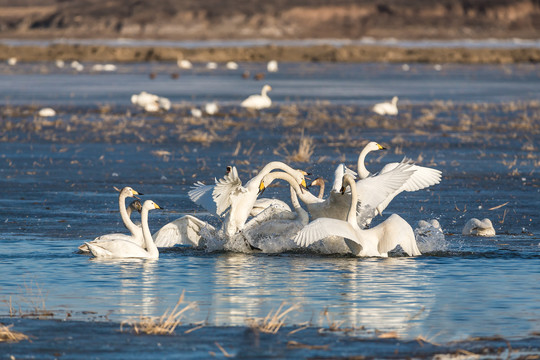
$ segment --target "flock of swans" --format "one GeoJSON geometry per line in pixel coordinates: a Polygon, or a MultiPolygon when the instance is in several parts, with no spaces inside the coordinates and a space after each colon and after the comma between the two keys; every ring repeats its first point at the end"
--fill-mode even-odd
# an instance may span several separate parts
{"type": "Polygon", "coordinates": [[[324,198],[324,182],[319,178],[313,181],[311,186],[320,185],[322,190],[317,196],[311,193],[306,182],[307,173],[278,161],[269,162],[250,180],[243,185],[235,166],[227,166],[225,175],[209,186],[197,181],[188,194],[190,199],[222,220],[222,225],[219,229],[191,215],[187,215],[167,224],[152,235],[148,223],[148,211],[161,208],[150,199],[141,204],[137,199],[126,208],[125,199],[143,195],[130,187],[122,188],[119,197],[119,206],[121,217],[130,234],[107,234],[85,243],[78,248],[82,252],[89,252],[96,257],[125,258],[159,258],[159,248],[181,245],[202,248],[249,252],[253,251],[276,252],[299,249],[305,247],[328,253],[351,253],[357,256],[387,257],[389,252],[399,246],[409,256],[422,255],[417,245],[413,229],[401,216],[394,214],[375,226],[370,225],[375,217],[381,214],[392,200],[403,191],[416,191],[440,183],[442,171],[416,165],[406,158],[401,162],[387,164],[378,174],[372,174],[366,168],[364,162],[367,153],[385,149],[376,142],[369,142],[359,154],[357,173],[341,164],[336,168],[330,193],[324,198]],[[275,181],[283,181],[289,185],[291,205],[279,199],[258,197],[275,181]],[[136,224],[129,218],[134,211],[141,211],[141,225],[136,224]]]}

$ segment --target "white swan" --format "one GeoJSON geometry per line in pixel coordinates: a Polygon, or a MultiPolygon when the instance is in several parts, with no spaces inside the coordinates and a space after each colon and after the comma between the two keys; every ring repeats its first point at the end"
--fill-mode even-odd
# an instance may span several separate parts
{"type": "Polygon", "coordinates": [[[11,57],[7,59],[7,61],[8,65],[13,66],[15,66],[17,64],[18,60],[16,57],[11,57]]]}
{"type": "MultiPolygon", "coordinates": [[[[130,187],[124,187],[120,192],[118,201],[121,218],[125,227],[130,231],[130,235],[119,233],[113,233],[99,236],[90,242],[91,244],[109,241],[114,241],[118,239],[129,240],[141,246],[144,244],[144,240],[141,226],[134,224],[130,217],[133,210],[141,211],[142,209],[140,202],[132,202],[126,209],[125,202],[126,197],[135,197],[135,195],[144,195],[136,191],[130,187]]],[[[78,249],[83,252],[87,252],[89,251],[87,243],[81,245],[78,249]]]]}
{"type": "MultiPolygon", "coordinates": [[[[411,165],[406,164],[402,164],[393,170],[385,174],[370,177],[360,180],[356,184],[356,192],[358,199],[358,222],[363,226],[371,221],[371,219],[377,215],[377,206],[382,202],[392,193],[402,185],[413,173],[410,169],[411,165]]],[[[333,186],[327,198],[321,199],[314,195],[308,192],[303,192],[297,194],[301,201],[305,204],[312,219],[322,218],[331,218],[343,220],[347,219],[351,197],[350,191],[345,196],[340,193],[342,185],[343,174],[347,174],[354,178],[356,173],[340,163],[335,170],[333,186]]]]}
{"type": "Polygon", "coordinates": [[[51,117],[56,116],[56,112],[53,108],[47,107],[39,110],[38,115],[38,116],[43,117],[51,117]]]}
{"type": "Polygon", "coordinates": [[[387,102],[379,103],[373,106],[372,111],[380,115],[396,115],[398,114],[398,110],[397,106],[398,98],[397,96],[394,96],[391,102],[387,102]]]}
{"type": "Polygon", "coordinates": [[[260,191],[264,191],[265,186],[269,185],[276,179],[286,180],[289,184],[291,201],[295,212],[279,209],[274,206],[267,207],[260,215],[247,222],[242,232],[249,244],[267,253],[277,253],[293,249],[297,247],[292,239],[309,221],[309,214],[301,207],[296,194],[303,191],[294,178],[287,173],[278,171],[267,174],[261,182],[260,191]]]}
{"type": "Polygon", "coordinates": [[[145,91],[140,92],[142,93],[131,95],[131,102],[135,105],[139,106],[143,108],[148,112],[156,112],[162,109],[166,111],[170,110],[171,106],[170,100],[164,97],[161,97],[157,95],[148,93],[145,91]]]}
{"type": "Polygon", "coordinates": [[[487,218],[480,220],[476,218],[472,218],[467,222],[462,231],[462,235],[470,235],[490,237],[497,235],[491,221],[487,218]]]}
{"type": "Polygon", "coordinates": [[[151,236],[158,247],[172,247],[176,245],[187,245],[195,247],[199,247],[201,244],[201,231],[204,227],[210,231],[215,232],[215,228],[206,222],[190,215],[186,215],[165,225],[151,236]]]}
{"type": "Polygon", "coordinates": [[[278,70],[278,62],[275,60],[270,60],[267,64],[267,71],[270,72],[277,72],[278,70]]]}
{"type": "Polygon", "coordinates": [[[226,68],[230,70],[237,70],[238,68],[238,64],[236,62],[232,61],[228,61],[226,64],[226,68]]]}
{"type": "MultiPolygon", "coordinates": [[[[414,233],[410,225],[398,215],[394,214],[380,224],[371,229],[363,230],[359,228],[356,218],[357,199],[356,188],[356,184],[353,177],[346,173],[343,178],[343,184],[350,187],[352,195],[352,199],[346,221],[328,218],[320,218],[310,223],[299,232],[293,240],[300,246],[306,246],[330,236],[340,236],[344,238],[352,253],[357,256],[373,256],[388,257],[388,252],[392,250],[398,245],[410,256],[421,255],[416,244],[414,233]]],[[[343,187],[342,192],[346,191],[343,187]]]]}
{"type": "MultiPolygon", "coordinates": [[[[382,202],[377,207],[377,212],[381,215],[383,211],[393,199],[397,195],[404,191],[410,192],[417,191],[436,184],[440,183],[442,173],[440,170],[414,165],[410,159],[405,158],[399,163],[395,162],[386,164],[379,173],[381,175],[389,172],[404,164],[409,164],[414,171],[412,175],[402,183],[402,185],[392,193],[382,202]]],[[[385,148],[376,142],[369,142],[359,154],[357,165],[358,167],[358,175],[361,180],[369,177],[373,175],[365,168],[365,157],[369,152],[381,150],[385,150],[385,148]]]]}
{"type": "Polygon", "coordinates": [[[99,243],[86,243],[93,256],[101,258],[142,258],[157,259],[159,256],[159,251],[152,238],[148,224],[148,211],[162,208],[151,200],[146,200],[142,206],[141,217],[141,221],[144,240],[144,248],[132,241],[119,239],[115,241],[110,241],[99,243]]]}
{"type": "Polygon", "coordinates": [[[210,115],[218,114],[219,108],[216,102],[205,103],[205,112],[210,115]]]}
{"type": "Polygon", "coordinates": [[[252,95],[247,98],[241,103],[241,107],[259,110],[265,108],[271,107],[272,102],[270,98],[267,94],[267,92],[272,90],[272,87],[267,84],[263,86],[260,96],[259,94],[252,95]]]}
{"type": "Polygon", "coordinates": [[[224,228],[226,236],[232,236],[238,231],[242,229],[253,208],[259,193],[259,186],[263,177],[274,170],[282,170],[294,177],[298,184],[305,188],[306,186],[304,175],[301,171],[293,169],[289,166],[281,162],[275,161],[269,163],[254,177],[243,186],[235,167],[233,166],[230,172],[221,179],[217,181],[212,193],[213,199],[216,205],[216,213],[219,215],[223,214],[228,208],[229,210],[224,223],[224,228]]]}
{"type": "Polygon", "coordinates": [[[192,64],[189,60],[185,59],[178,59],[177,62],[178,67],[184,69],[192,69],[193,65],[192,64]]]}

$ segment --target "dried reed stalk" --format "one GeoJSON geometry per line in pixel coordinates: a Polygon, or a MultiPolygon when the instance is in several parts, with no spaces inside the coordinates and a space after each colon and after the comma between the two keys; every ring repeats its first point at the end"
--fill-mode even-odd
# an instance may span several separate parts
{"type": "Polygon", "coordinates": [[[196,307],[196,303],[194,302],[188,304],[179,310],[179,306],[183,303],[185,291],[183,291],[178,301],[172,310],[167,309],[161,317],[141,317],[138,322],[123,321],[121,325],[121,332],[123,329],[123,325],[126,324],[131,326],[136,334],[141,334],[141,333],[153,335],[169,335],[173,333],[177,326],[181,324],[182,315],[188,310],[196,307]]]}
{"type": "Polygon", "coordinates": [[[275,312],[272,309],[265,318],[250,318],[246,319],[246,324],[254,330],[266,333],[276,334],[279,330],[284,324],[286,315],[292,311],[297,309],[300,307],[296,304],[291,306],[287,309],[283,310],[285,303],[284,301],[275,312]]]}
{"type": "Polygon", "coordinates": [[[0,342],[18,342],[24,340],[29,340],[28,336],[22,333],[10,330],[13,325],[6,326],[2,324],[0,324],[0,342]]]}

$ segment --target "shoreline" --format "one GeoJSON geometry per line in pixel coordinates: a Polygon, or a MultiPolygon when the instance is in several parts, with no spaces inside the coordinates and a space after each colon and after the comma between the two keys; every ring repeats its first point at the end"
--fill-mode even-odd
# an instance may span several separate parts
{"type": "Polygon", "coordinates": [[[116,46],[69,44],[53,44],[48,46],[28,45],[15,46],[0,44],[0,61],[4,61],[12,57],[24,62],[71,60],[103,62],[145,62],[149,61],[170,62],[185,58],[197,62],[213,61],[218,62],[236,61],[247,62],[259,62],[274,59],[279,61],[298,62],[351,62],[431,63],[488,64],[540,63],[540,48],[505,48],[437,47],[431,48],[370,45],[353,45],[335,46],[331,45],[289,46],[266,45],[249,47],[201,47],[195,48],[152,46],[116,46]]]}

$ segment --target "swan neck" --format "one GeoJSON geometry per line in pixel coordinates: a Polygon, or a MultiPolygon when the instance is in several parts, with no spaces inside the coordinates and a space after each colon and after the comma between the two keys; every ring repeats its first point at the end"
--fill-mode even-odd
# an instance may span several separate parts
{"type": "Polygon", "coordinates": [[[347,220],[347,221],[355,227],[357,227],[358,226],[356,217],[357,201],[358,203],[356,184],[353,178],[349,176],[348,175],[345,179],[345,180],[350,187],[351,189],[351,205],[348,213],[347,220]]]}
{"type": "Polygon", "coordinates": [[[320,183],[320,188],[318,196],[319,199],[323,199],[325,190],[325,183],[326,182],[322,181],[320,183]]]}
{"type": "Polygon", "coordinates": [[[261,96],[263,97],[267,97],[267,90],[264,86],[263,89],[261,91],[261,96]]]}
{"type": "Polygon", "coordinates": [[[125,226],[132,234],[132,235],[135,234],[137,226],[131,221],[130,216],[131,215],[126,208],[125,203],[125,201],[127,197],[126,195],[121,193],[119,197],[119,209],[121,216],[123,222],[125,226]]]}
{"type": "MultiPolygon", "coordinates": [[[[274,170],[282,170],[289,174],[294,172],[295,170],[293,169],[289,166],[284,163],[277,161],[273,161],[264,166],[263,168],[254,179],[256,179],[257,186],[258,186],[261,179],[265,176],[274,170]]],[[[294,183],[294,178],[293,181],[294,183]]]]}
{"type": "Polygon", "coordinates": [[[159,257],[159,252],[154,242],[149,228],[148,221],[148,216],[149,210],[143,207],[141,214],[141,221],[143,233],[144,240],[147,252],[149,253],[150,257],[156,258],[159,257]]]}
{"type": "Polygon", "coordinates": [[[358,175],[360,179],[364,179],[368,177],[371,173],[366,169],[365,164],[365,158],[370,151],[367,147],[364,147],[364,148],[359,155],[358,160],[357,166],[358,168],[358,175]]]}

